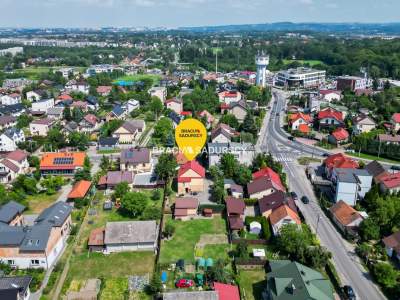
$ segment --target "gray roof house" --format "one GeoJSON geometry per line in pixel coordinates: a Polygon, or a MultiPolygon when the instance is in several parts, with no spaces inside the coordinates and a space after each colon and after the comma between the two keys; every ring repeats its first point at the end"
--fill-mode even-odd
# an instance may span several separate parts
{"type": "Polygon", "coordinates": [[[30,291],[29,286],[33,278],[29,276],[5,276],[0,278],[0,299],[9,300],[28,300],[30,296],[30,291]]]}
{"type": "Polygon", "coordinates": [[[251,165],[252,162],[255,155],[255,150],[254,146],[250,143],[238,143],[233,142],[229,143],[208,143],[209,165],[210,167],[215,165],[219,163],[221,158],[224,153],[230,153],[234,155],[237,160],[243,164],[247,165],[251,165]]]}
{"type": "Polygon", "coordinates": [[[123,171],[133,171],[136,173],[150,172],[151,168],[151,153],[150,149],[146,148],[131,148],[122,150],[120,158],[120,169],[123,171]]]}
{"type": "Polygon", "coordinates": [[[129,251],[155,251],[157,246],[158,228],[156,221],[124,221],[120,222],[110,222],[106,223],[104,241],[106,253],[129,251]]]}
{"type": "Polygon", "coordinates": [[[9,201],[9,202],[3,205],[0,209],[0,222],[9,225],[15,221],[18,217],[18,216],[22,215],[23,211],[25,210],[25,206],[22,205],[14,201],[9,201]]]}

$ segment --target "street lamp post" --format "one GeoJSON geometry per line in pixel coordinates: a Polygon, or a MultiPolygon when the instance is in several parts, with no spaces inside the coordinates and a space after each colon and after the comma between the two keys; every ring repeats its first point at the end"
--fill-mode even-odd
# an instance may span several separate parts
{"type": "Polygon", "coordinates": [[[318,216],[316,230],[316,235],[318,235],[319,221],[320,223],[321,217],[319,213],[318,216]]]}

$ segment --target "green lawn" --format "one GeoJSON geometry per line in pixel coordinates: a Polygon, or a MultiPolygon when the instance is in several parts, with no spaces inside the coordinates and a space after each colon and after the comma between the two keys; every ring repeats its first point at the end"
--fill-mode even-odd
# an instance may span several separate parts
{"type": "Polygon", "coordinates": [[[321,160],[317,158],[307,157],[299,157],[298,160],[299,164],[303,165],[307,165],[313,162],[321,162],[321,160]]]}
{"type": "MultiPolygon", "coordinates": [[[[162,242],[161,246],[160,263],[170,263],[175,262],[179,259],[182,258],[187,261],[194,262],[194,249],[202,234],[226,234],[226,227],[225,220],[219,217],[215,217],[212,219],[201,219],[182,222],[183,221],[167,220],[174,224],[176,229],[174,235],[171,240],[162,242]]],[[[206,246],[206,251],[209,251],[209,255],[215,254],[214,244],[212,247],[206,246]]]]}
{"type": "Polygon", "coordinates": [[[262,292],[265,288],[265,278],[266,274],[264,270],[253,270],[249,271],[239,270],[239,283],[241,291],[241,295],[244,296],[243,299],[250,300],[255,300],[262,299],[262,292]]]}
{"type": "Polygon", "coordinates": [[[153,84],[158,84],[162,76],[150,74],[137,74],[135,75],[128,75],[122,76],[116,79],[114,82],[121,81],[140,81],[144,79],[149,79],[153,80],[153,84]]]}
{"type": "Polygon", "coordinates": [[[26,200],[29,204],[29,208],[27,212],[28,213],[39,213],[41,212],[55,202],[58,198],[60,194],[60,192],[59,192],[52,195],[48,195],[45,193],[40,193],[35,195],[31,195],[27,196],[27,200],[26,200]]]}
{"type": "Polygon", "coordinates": [[[357,153],[350,153],[346,152],[345,154],[351,156],[363,159],[374,160],[390,163],[396,164],[400,164],[400,161],[383,158],[373,155],[362,153],[360,153],[360,155],[357,153]]]}
{"type": "Polygon", "coordinates": [[[225,260],[233,256],[231,255],[233,254],[229,255],[231,251],[231,246],[226,244],[218,244],[216,245],[206,245],[204,248],[203,253],[203,257],[206,258],[213,258],[214,260],[221,259],[225,260]]]}
{"type": "Polygon", "coordinates": [[[123,299],[123,296],[126,292],[128,288],[128,282],[127,278],[113,278],[105,281],[104,285],[104,289],[102,290],[100,298],[102,300],[106,300],[123,299]]]}
{"type": "Polygon", "coordinates": [[[120,153],[121,151],[121,149],[112,149],[108,150],[99,150],[98,149],[97,154],[109,154],[120,153]]]}
{"type": "MultiPolygon", "coordinates": [[[[14,70],[14,74],[18,74],[29,79],[36,80],[40,79],[40,75],[49,73],[49,71],[59,69],[64,67],[62,66],[55,67],[39,66],[36,66],[32,67],[28,67],[24,69],[16,69],[14,70]]],[[[79,70],[81,72],[82,72],[86,69],[83,67],[73,67],[79,70]]]]}
{"type": "Polygon", "coordinates": [[[319,64],[325,64],[322,61],[318,60],[292,60],[284,59],[283,61],[285,65],[286,65],[290,64],[294,62],[298,62],[302,64],[309,64],[311,67],[319,64]]]}

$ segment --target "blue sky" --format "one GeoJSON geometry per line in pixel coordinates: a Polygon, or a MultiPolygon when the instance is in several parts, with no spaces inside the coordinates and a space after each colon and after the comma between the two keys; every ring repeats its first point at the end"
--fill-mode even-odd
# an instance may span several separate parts
{"type": "Polygon", "coordinates": [[[229,24],[264,23],[284,21],[301,22],[400,22],[400,0],[394,0],[237,0],[0,0],[0,8],[2,12],[0,20],[0,27],[74,27],[127,26],[168,27],[229,24]]]}

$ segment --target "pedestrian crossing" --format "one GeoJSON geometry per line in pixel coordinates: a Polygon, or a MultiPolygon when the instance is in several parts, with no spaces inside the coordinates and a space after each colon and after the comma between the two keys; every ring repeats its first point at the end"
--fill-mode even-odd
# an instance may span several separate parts
{"type": "Polygon", "coordinates": [[[273,154],[273,157],[275,161],[280,162],[290,162],[294,161],[297,157],[298,156],[294,154],[289,152],[280,152],[282,153],[277,153],[273,154]]]}

